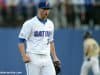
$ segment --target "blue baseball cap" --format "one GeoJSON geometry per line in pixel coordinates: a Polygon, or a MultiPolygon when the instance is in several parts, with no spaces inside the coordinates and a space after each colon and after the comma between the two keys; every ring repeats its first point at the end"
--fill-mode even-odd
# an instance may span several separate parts
{"type": "Polygon", "coordinates": [[[47,9],[51,9],[50,3],[47,1],[40,1],[38,5],[38,8],[47,9]]]}

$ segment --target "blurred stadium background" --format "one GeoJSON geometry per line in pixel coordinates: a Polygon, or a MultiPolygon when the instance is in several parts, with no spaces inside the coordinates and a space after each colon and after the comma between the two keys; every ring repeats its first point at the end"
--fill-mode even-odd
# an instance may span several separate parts
{"type": "MultiPolygon", "coordinates": [[[[83,34],[84,32],[88,30],[93,32],[93,34],[97,41],[100,43],[100,0],[49,0],[49,3],[50,1],[52,7],[51,12],[51,13],[49,16],[50,19],[53,20],[53,21],[55,25],[55,34],[54,39],[55,37],[55,42],[57,53],[62,62],[62,75],[79,75],[80,73],[80,69],[82,64],[83,58],[82,44],[83,38],[82,40],[83,34]]],[[[20,28],[25,20],[29,19],[36,15],[37,11],[37,5],[40,0],[0,0],[0,75],[26,75],[25,67],[20,54],[17,46],[18,40],[18,35],[20,28]]],[[[91,73],[90,71],[90,75],[92,75],[91,73]]]]}

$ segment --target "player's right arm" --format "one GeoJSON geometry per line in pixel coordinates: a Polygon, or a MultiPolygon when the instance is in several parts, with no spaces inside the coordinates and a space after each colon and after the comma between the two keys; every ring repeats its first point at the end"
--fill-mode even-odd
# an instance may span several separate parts
{"type": "Polygon", "coordinates": [[[24,62],[26,63],[30,62],[30,58],[29,57],[26,53],[25,50],[25,46],[24,42],[21,41],[25,41],[25,39],[21,39],[20,37],[19,41],[20,39],[20,44],[19,42],[18,47],[22,56],[24,62]]]}
{"type": "Polygon", "coordinates": [[[18,47],[21,54],[24,62],[29,62],[30,60],[29,56],[26,54],[25,50],[26,46],[25,48],[26,39],[27,41],[29,37],[31,32],[31,27],[32,29],[30,22],[28,21],[24,23],[21,29],[19,36],[19,40],[18,47]]]}

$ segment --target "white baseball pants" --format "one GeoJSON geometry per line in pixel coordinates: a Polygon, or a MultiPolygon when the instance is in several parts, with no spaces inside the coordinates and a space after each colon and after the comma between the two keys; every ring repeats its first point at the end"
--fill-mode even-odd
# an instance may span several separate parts
{"type": "Polygon", "coordinates": [[[31,62],[27,63],[26,64],[26,69],[27,75],[56,75],[53,63],[52,62],[51,56],[47,55],[40,54],[36,54],[28,53],[29,56],[31,60],[31,62]]]}
{"type": "Polygon", "coordinates": [[[81,74],[79,75],[88,75],[88,72],[91,68],[94,74],[95,75],[100,75],[99,62],[98,57],[91,57],[89,62],[86,57],[83,62],[83,64],[81,70],[81,74]]]}

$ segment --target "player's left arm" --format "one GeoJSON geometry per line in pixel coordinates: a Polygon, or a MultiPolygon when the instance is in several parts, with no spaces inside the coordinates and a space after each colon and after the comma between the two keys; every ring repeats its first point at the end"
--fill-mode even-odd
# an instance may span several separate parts
{"type": "Polygon", "coordinates": [[[50,46],[51,54],[53,58],[53,61],[60,61],[57,56],[54,43],[53,40],[51,43],[50,41],[50,46]]]}
{"type": "Polygon", "coordinates": [[[61,72],[61,62],[58,58],[55,50],[54,42],[50,42],[51,54],[52,54],[54,67],[57,75],[61,72]]]}
{"type": "Polygon", "coordinates": [[[57,56],[54,43],[54,24],[52,23],[51,22],[52,28],[51,34],[49,38],[50,47],[50,51],[53,58],[53,61],[60,61],[57,56]]]}

